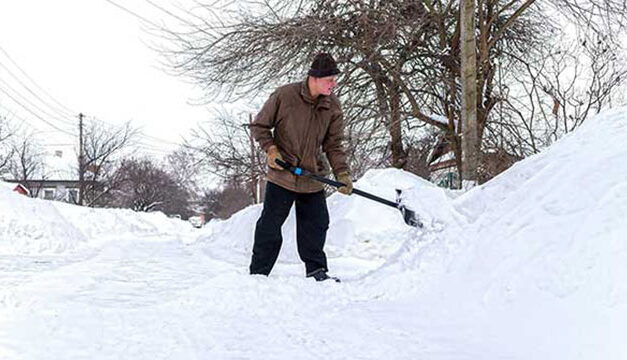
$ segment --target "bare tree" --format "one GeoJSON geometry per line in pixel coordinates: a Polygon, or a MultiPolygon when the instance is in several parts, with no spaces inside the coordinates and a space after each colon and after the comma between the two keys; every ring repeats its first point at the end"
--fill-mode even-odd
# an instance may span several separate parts
{"type": "Polygon", "coordinates": [[[120,179],[120,185],[112,193],[112,205],[144,212],[161,211],[169,215],[179,214],[186,219],[190,214],[187,191],[178,184],[174,178],[163,169],[157,166],[150,160],[127,159],[123,161],[121,166],[116,172],[116,178],[120,179]]]}
{"type": "Polygon", "coordinates": [[[87,204],[88,206],[103,205],[102,201],[106,195],[114,189],[117,182],[114,176],[116,165],[115,161],[117,156],[127,147],[132,144],[133,139],[137,134],[137,130],[132,127],[129,122],[119,126],[112,126],[96,119],[92,119],[86,123],[86,128],[84,142],[84,161],[83,168],[78,170],[84,173],[85,184],[81,184],[81,188],[79,191],[79,204],[87,204]]]}
{"type": "MultiPolygon", "coordinates": [[[[227,96],[251,96],[282,81],[301,77],[312,54],[331,47],[345,70],[340,80],[339,93],[348,105],[346,122],[349,129],[361,132],[348,137],[361,145],[378,138],[378,154],[388,154],[394,167],[404,167],[406,163],[406,133],[423,123],[447,131],[458,146],[459,92],[459,26],[454,2],[442,3],[424,3],[409,1],[364,2],[360,1],[316,1],[301,2],[299,7],[288,7],[285,1],[266,2],[266,11],[258,15],[242,14],[229,24],[213,18],[192,25],[193,31],[186,34],[173,34],[177,47],[169,53],[174,69],[203,85],[213,96],[223,90],[227,96]],[[443,115],[450,119],[449,125],[436,121],[430,114],[443,115]]],[[[503,6],[502,11],[486,10],[485,22],[477,25],[485,33],[481,47],[483,53],[480,59],[498,56],[494,46],[507,39],[512,46],[524,51],[525,36],[513,35],[523,17],[511,4],[489,3],[492,7],[503,6]]],[[[485,119],[494,102],[488,87],[481,85],[480,119],[485,119]]],[[[480,62],[481,72],[477,74],[478,81],[491,83],[491,68],[480,62]]]]}
{"type": "Polygon", "coordinates": [[[581,124],[591,115],[611,106],[624,104],[625,82],[627,75],[627,62],[620,49],[614,47],[601,36],[594,34],[585,34],[581,39],[570,39],[557,35],[555,43],[545,44],[547,48],[531,54],[525,59],[519,61],[520,70],[509,75],[506,84],[501,85],[507,93],[506,101],[502,102],[496,112],[497,118],[488,126],[485,146],[492,149],[501,148],[505,151],[518,157],[523,157],[538,152],[581,124]]]}
{"type": "MultiPolygon", "coordinates": [[[[255,145],[251,150],[251,141],[248,123],[248,114],[243,114],[239,116],[226,112],[220,112],[214,121],[199,125],[192,133],[192,139],[185,145],[190,149],[196,151],[202,158],[203,167],[214,174],[224,183],[235,182],[245,184],[251,190],[251,184],[254,184],[265,175],[266,167],[265,153],[255,145]]],[[[253,191],[249,193],[250,204],[254,202],[256,197],[256,191],[253,186],[253,191]]]]}
{"type": "Polygon", "coordinates": [[[164,163],[168,171],[178,184],[189,189],[198,190],[199,186],[197,182],[197,178],[202,171],[203,159],[200,159],[197,151],[186,146],[182,146],[168,155],[167,156],[164,163]]]}
{"type": "Polygon", "coordinates": [[[224,219],[228,218],[233,214],[251,204],[249,196],[248,189],[240,183],[233,181],[229,181],[225,186],[220,189],[214,189],[205,191],[201,202],[203,206],[202,207],[207,219],[214,219],[212,218],[224,219]]]}
{"type": "MultiPolygon", "coordinates": [[[[460,119],[461,109],[460,25],[457,1],[420,2],[405,0],[375,1],[316,0],[294,2],[271,0],[255,7],[255,11],[246,11],[246,5],[241,5],[239,11],[224,12],[212,7],[198,7],[200,13],[191,13],[187,32],[171,32],[167,34],[174,45],[166,52],[176,73],[189,77],[207,90],[208,98],[215,99],[216,95],[234,98],[256,95],[284,82],[299,79],[305,72],[309,59],[318,51],[331,49],[344,69],[338,91],[346,106],[346,121],[351,145],[364,146],[377,151],[351,150],[352,155],[375,154],[362,159],[352,158],[357,163],[373,163],[386,156],[392,166],[405,168],[409,134],[417,128],[427,126],[436,128],[445,133],[456,155],[458,170],[462,173],[461,123],[460,119]],[[433,115],[444,116],[448,123],[437,121],[433,115]]],[[[487,126],[495,117],[491,116],[495,106],[504,100],[504,94],[496,85],[496,63],[516,63],[532,50],[550,39],[555,21],[547,12],[557,9],[581,26],[586,26],[599,34],[608,29],[621,29],[626,15],[624,0],[588,0],[582,3],[569,0],[534,0],[488,1],[479,0],[476,4],[476,96],[478,144],[482,144],[487,126]]]]}
{"type": "Polygon", "coordinates": [[[13,155],[9,166],[12,177],[30,190],[30,197],[38,197],[41,187],[41,183],[32,181],[33,180],[43,180],[44,176],[43,172],[44,166],[43,160],[44,152],[37,144],[33,135],[24,135],[22,138],[13,142],[13,155]]]}
{"type": "Polygon", "coordinates": [[[15,136],[14,132],[9,125],[6,117],[0,117],[0,176],[8,170],[10,163],[12,157],[15,150],[13,146],[11,146],[10,141],[11,137],[15,136]]]}
{"type": "Polygon", "coordinates": [[[203,186],[207,186],[206,180],[207,175],[204,171],[206,167],[204,164],[206,160],[203,156],[201,152],[183,145],[171,153],[167,156],[163,165],[168,174],[173,178],[180,187],[186,189],[189,197],[190,208],[196,212],[201,212],[203,205],[201,200],[203,195],[203,186]]]}

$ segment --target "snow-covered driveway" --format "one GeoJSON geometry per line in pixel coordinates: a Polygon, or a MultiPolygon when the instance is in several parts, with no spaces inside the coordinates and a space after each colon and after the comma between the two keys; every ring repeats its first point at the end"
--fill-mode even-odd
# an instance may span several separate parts
{"type": "MultiPolygon", "coordinates": [[[[399,302],[394,303],[363,294],[349,281],[340,284],[315,282],[302,277],[297,264],[278,264],[275,276],[269,278],[246,275],[246,264],[232,264],[209,257],[199,248],[159,237],[113,240],[100,249],[81,254],[53,256],[6,256],[0,259],[0,358],[5,359],[255,359],[381,358],[390,356],[396,359],[411,358],[421,344],[415,337],[416,317],[411,315],[416,304],[399,302]]],[[[331,263],[350,264],[353,270],[368,271],[367,262],[354,259],[336,259],[331,263]]]]}

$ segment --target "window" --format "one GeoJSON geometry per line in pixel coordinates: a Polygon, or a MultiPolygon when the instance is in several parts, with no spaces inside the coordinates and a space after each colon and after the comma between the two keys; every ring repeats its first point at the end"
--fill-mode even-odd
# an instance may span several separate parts
{"type": "Polygon", "coordinates": [[[44,189],[44,199],[49,200],[53,200],[55,195],[55,189],[44,189]]]}

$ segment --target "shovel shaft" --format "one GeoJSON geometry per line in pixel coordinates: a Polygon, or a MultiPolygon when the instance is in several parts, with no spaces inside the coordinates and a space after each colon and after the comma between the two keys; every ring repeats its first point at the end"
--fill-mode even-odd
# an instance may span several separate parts
{"type": "MultiPolygon", "coordinates": [[[[276,161],[279,165],[293,173],[299,176],[305,176],[316,180],[323,183],[333,186],[338,188],[346,185],[340,182],[329,179],[325,177],[314,174],[306,170],[296,167],[291,166],[283,161],[277,159],[276,161]]],[[[357,189],[353,189],[353,193],[365,197],[369,199],[395,208],[399,208],[398,204],[394,202],[379,197],[361,190],[357,189]]]]}
{"type": "MultiPolygon", "coordinates": [[[[411,226],[423,228],[423,225],[414,212],[398,202],[393,202],[360,190],[358,189],[353,189],[352,193],[362,196],[374,201],[399,209],[403,216],[405,223],[411,226]]],[[[292,166],[282,160],[276,159],[276,163],[286,170],[289,171],[298,176],[303,176],[311,178],[322,183],[330,185],[338,188],[346,185],[346,184],[323,177],[301,168],[292,166]]]]}
{"type": "MultiPolygon", "coordinates": [[[[398,208],[397,203],[388,200],[366,192],[358,189],[353,189],[352,194],[356,194],[389,206],[396,208],[398,208]]],[[[316,180],[335,187],[338,188],[346,185],[343,183],[339,182],[314,174],[307,175],[303,174],[305,176],[307,176],[316,180]]]]}

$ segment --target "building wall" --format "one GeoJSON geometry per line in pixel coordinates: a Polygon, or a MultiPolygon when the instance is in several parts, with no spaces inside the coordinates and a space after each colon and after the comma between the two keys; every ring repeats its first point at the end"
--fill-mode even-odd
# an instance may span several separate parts
{"type": "Polygon", "coordinates": [[[50,184],[44,183],[41,190],[38,195],[38,198],[49,200],[66,201],[64,202],[76,203],[78,200],[78,187],[71,184],[50,184]]]}
{"type": "Polygon", "coordinates": [[[457,167],[449,167],[436,170],[431,172],[430,181],[438,186],[445,188],[452,189],[457,189],[461,188],[461,183],[457,171],[457,167]]]}

